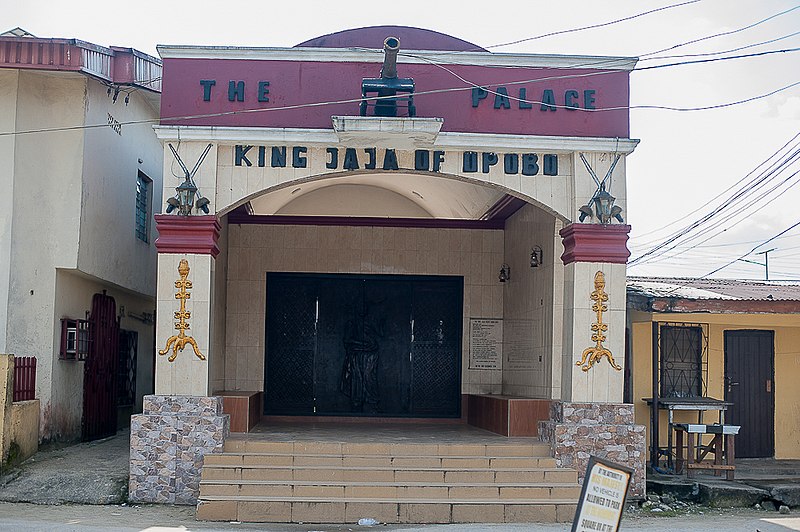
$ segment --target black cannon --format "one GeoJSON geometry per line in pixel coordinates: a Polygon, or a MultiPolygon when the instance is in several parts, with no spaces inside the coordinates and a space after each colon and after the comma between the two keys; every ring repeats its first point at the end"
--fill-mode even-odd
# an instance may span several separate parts
{"type": "Polygon", "coordinates": [[[416,113],[413,98],[415,87],[413,78],[397,78],[397,57],[400,43],[398,38],[389,36],[385,39],[384,44],[385,55],[380,78],[362,78],[362,100],[360,104],[360,116],[367,116],[367,110],[369,106],[374,107],[374,115],[382,117],[397,117],[398,103],[405,103],[409,117],[414,117],[416,113]],[[369,94],[375,94],[375,103],[368,103],[369,94]],[[399,92],[408,96],[397,96],[399,92]]]}

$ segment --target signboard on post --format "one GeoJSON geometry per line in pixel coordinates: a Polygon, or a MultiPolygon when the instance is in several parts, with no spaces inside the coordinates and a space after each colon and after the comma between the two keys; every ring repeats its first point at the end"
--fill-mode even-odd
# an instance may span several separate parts
{"type": "Polygon", "coordinates": [[[571,532],[614,532],[618,531],[633,470],[627,467],[595,457],[591,455],[587,468],[580,497],[573,522],[571,532]]]}

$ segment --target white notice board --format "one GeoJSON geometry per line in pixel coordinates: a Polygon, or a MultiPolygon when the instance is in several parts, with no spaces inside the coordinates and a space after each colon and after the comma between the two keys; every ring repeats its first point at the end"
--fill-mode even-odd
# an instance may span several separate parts
{"type": "Polygon", "coordinates": [[[501,369],[503,337],[503,323],[501,319],[470,318],[469,331],[469,369],[501,369]]]}

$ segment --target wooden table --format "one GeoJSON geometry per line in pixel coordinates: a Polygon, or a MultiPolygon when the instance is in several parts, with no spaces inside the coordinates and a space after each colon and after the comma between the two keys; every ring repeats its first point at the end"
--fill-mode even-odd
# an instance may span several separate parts
{"type": "MultiPolygon", "coordinates": [[[[698,424],[703,424],[703,413],[707,411],[718,411],[718,424],[725,425],[725,412],[733,403],[710,397],[688,397],[686,398],[658,398],[658,409],[668,411],[668,443],[667,447],[668,457],[668,468],[673,469],[673,438],[672,433],[674,429],[674,411],[698,411],[698,424]]],[[[653,398],[644,398],[643,400],[650,406],[652,406],[653,398]]],[[[651,423],[658,423],[658,419],[651,419],[651,423]]],[[[651,441],[651,445],[658,446],[658,442],[651,441]]]]}
{"type": "Polygon", "coordinates": [[[727,480],[734,480],[735,470],[735,435],[739,433],[740,426],[716,424],[712,425],[698,424],[675,424],[677,455],[675,469],[675,473],[682,473],[685,464],[688,479],[692,477],[695,469],[711,469],[718,475],[725,470],[727,480]],[[714,434],[710,444],[703,445],[701,439],[703,434],[714,434]],[[683,452],[683,437],[684,431],[687,435],[687,450],[685,460],[683,452]],[[703,462],[704,458],[710,453],[714,454],[714,460],[713,464],[703,462]],[[695,447],[695,437],[697,437],[697,447],[695,447]]]}

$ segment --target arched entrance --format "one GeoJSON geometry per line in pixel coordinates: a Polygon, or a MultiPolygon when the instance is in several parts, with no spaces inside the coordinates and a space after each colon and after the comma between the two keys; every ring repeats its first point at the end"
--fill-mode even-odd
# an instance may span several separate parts
{"type": "Polygon", "coordinates": [[[553,275],[561,267],[556,250],[557,217],[508,193],[502,187],[457,178],[408,173],[360,173],[302,180],[255,195],[223,216],[228,238],[218,262],[227,260],[225,306],[226,324],[223,379],[226,389],[264,390],[264,415],[419,417],[461,417],[463,400],[468,394],[495,393],[550,398],[554,369],[560,372],[553,334],[553,275]],[[534,248],[542,263],[530,266],[534,248]],[[510,277],[500,281],[502,267],[510,277]]]}

